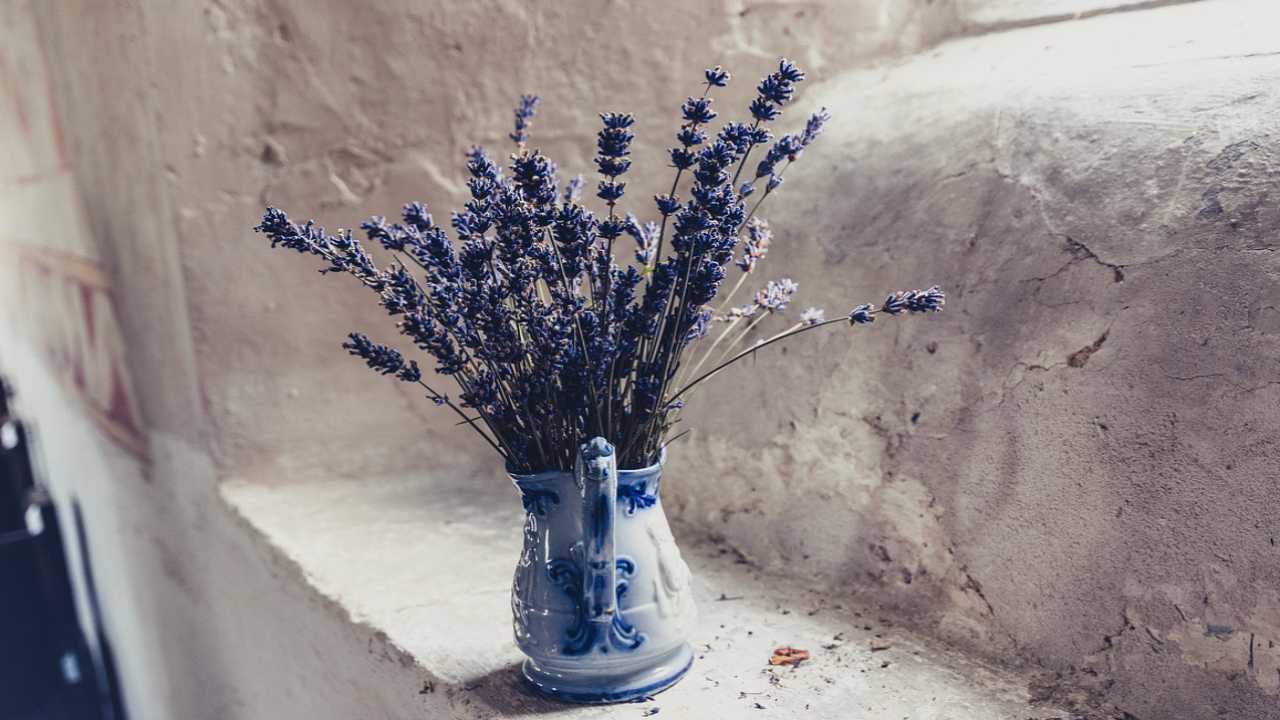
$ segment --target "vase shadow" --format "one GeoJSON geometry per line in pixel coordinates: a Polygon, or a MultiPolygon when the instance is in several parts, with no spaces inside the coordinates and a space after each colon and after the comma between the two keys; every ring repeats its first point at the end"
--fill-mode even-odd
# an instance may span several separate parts
{"type": "Polygon", "coordinates": [[[464,684],[460,689],[467,695],[495,711],[502,717],[517,717],[534,716],[561,712],[574,705],[553,699],[540,693],[530,686],[522,674],[520,662],[513,662],[496,669],[464,684]]]}

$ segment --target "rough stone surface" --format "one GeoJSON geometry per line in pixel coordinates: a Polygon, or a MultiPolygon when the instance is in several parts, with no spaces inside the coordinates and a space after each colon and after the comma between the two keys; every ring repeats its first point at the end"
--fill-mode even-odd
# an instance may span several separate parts
{"type": "Polygon", "coordinates": [[[1280,45],[1267,23],[1241,25],[1243,12],[1276,17],[1270,3],[1205,3],[1130,13],[955,42],[887,68],[856,72],[811,90],[807,103],[829,105],[840,118],[831,137],[788,177],[787,191],[804,199],[794,211],[774,213],[778,236],[769,273],[797,276],[809,300],[835,305],[897,287],[942,282],[950,291],[947,314],[796,344],[755,361],[763,384],[728,376],[693,399],[692,440],[673,454],[672,495],[684,518],[718,531],[755,563],[828,578],[830,585],[872,597],[978,652],[1024,657],[1098,691],[1139,718],[1280,717],[1280,524],[1274,502],[1280,448],[1280,343],[1276,117],[1279,113],[1280,45]]]}
{"type": "MultiPolygon", "coordinates": [[[[655,168],[693,71],[719,61],[739,77],[720,109],[743,107],[753,79],[784,53],[812,71],[801,105],[829,104],[839,117],[782,188],[796,204],[772,214],[780,245],[763,272],[798,278],[807,303],[833,311],[896,287],[942,282],[951,292],[947,314],[811,339],[754,361],[766,384],[731,374],[693,398],[692,436],[672,450],[668,502],[692,531],[711,534],[769,573],[787,571],[995,659],[1043,666],[1046,689],[1078,685],[1139,718],[1280,717],[1280,524],[1274,511],[1280,390],[1275,137],[1280,69],[1275,3],[1259,0],[1172,3],[1022,2],[685,3],[664,12],[642,3],[351,4],[337,0],[221,0],[175,3],[4,0],[5,17],[35,15],[55,84],[61,131],[95,246],[85,251],[109,271],[150,448],[148,465],[115,471],[116,485],[87,485],[89,526],[121,529],[109,557],[147,600],[120,628],[165,627],[136,641],[135,677],[166,675],[161,688],[140,696],[139,717],[256,717],[263,708],[299,708],[313,717],[395,716],[419,675],[361,626],[326,625],[334,615],[242,524],[230,520],[213,485],[220,474],[268,480],[323,474],[356,477],[414,470],[502,485],[485,448],[421,401],[366,373],[336,347],[349,328],[378,329],[380,320],[364,292],[318,276],[247,232],[265,201],[342,226],[422,198],[441,212],[460,200],[459,155],[473,141],[500,147],[512,98],[533,89],[547,98],[534,138],[570,172],[589,170],[595,109],[639,111],[637,164],[655,168]],[[1089,13],[1124,10],[1061,23],[1064,4],[1089,13]],[[934,45],[948,35],[1030,26],[934,45]]],[[[658,191],[663,175],[636,173],[634,197],[658,191]]],[[[6,201],[3,228],[31,227],[15,214],[27,201],[6,201]]],[[[13,147],[14,114],[4,108],[4,147],[13,147]]],[[[5,76],[19,88],[35,76],[19,67],[5,76]]]]}

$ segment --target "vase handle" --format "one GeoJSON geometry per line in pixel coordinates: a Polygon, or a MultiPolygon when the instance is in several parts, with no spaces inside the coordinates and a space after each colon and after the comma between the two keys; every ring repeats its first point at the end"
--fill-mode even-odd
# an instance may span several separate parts
{"type": "MultiPolygon", "coordinates": [[[[615,528],[618,482],[614,447],[601,437],[595,437],[580,446],[575,466],[575,480],[583,496],[584,566],[582,589],[582,605],[589,623],[608,625],[612,623],[617,611],[617,565],[615,551],[615,528]]],[[[603,633],[593,636],[605,637],[603,633]]]]}

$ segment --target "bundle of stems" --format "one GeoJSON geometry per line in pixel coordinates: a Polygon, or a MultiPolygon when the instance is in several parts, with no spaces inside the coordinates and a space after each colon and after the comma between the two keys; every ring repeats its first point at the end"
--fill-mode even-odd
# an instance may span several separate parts
{"type": "Polygon", "coordinates": [[[327,232],[312,221],[294,224],[283,211],[269,206],[256,229],[280,246],[323,259],[322,273],[345,273],[372,289],[407,343],[434,360],[435,374],[453,379],[457,395],[452,397],[400,350],[353,332],[342,346],[377,372],[420,386],[428,399],[450,410],[500,454],[512,472],[572,469],[577,448],[587,437],[602,436],[619,449],[621,467],[639,468],[656,462],[684,403],[696,388],[743,358],[780,341],[835,324],[866,325],[880,315],[939,311],[945,300],[939,288],[891,293],[881,305],[861,304],[835,320],[810,307],[788,328],[747,345],[747,339],[765,318],[785,313],[798,286],[786,278],[766,283],[745,306],[731,307],[732,300],[769,250],[773,235],[756,211],[782,185],[785,170],[817,139],[830,116],[824,109],[810,116],[801,131],[774,138],[770,129],[805,75],[785,58],[758,84],[749,122],[726,122],[711,136],[713,89],[727,85],[730,74],[717,67],[704,71],[702,93],[683,102],[676,146],[668,150],[675,176],[667,193],[654,197],[658,221],[643,222],[618,207],[625,194],[634,119],[629,113],[602,113],[595,161],[600,176],[595,194],[605,207],[597,214],[581,203],[582,176],[560,184],[555,164],[527,143],[539,98],[522,96],[510,137],[517,147],[504,171],[481,147],[467,152],[469,202],[451,216],[452,239],[420,202],[406,205],[397,224],[375,216],[361,225],[366,239],[391,255],[381,266],[350,231],[327,232]],[[715,303],[730,266],[741,272],[724,299],[715,303]],[[715,320],[724,324],[713,340],[703,343],[715,320]],[[624,241],[635,261],[617,262],[624,241]],[[686,363],[685,354],[701,343],[707,349],[686,363]]]}

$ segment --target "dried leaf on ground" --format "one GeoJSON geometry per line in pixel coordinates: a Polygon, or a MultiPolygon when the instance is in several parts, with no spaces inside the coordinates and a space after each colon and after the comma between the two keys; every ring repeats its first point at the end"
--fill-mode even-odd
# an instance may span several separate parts
{"type": "Polygon", "coordinates": [[[787,646],[783,646],[775,649],[772,656],[769,661],[769,664],[774,666],[787,665],[795,666],[810,659],[810,653],[806,650],[787,646]]]}

